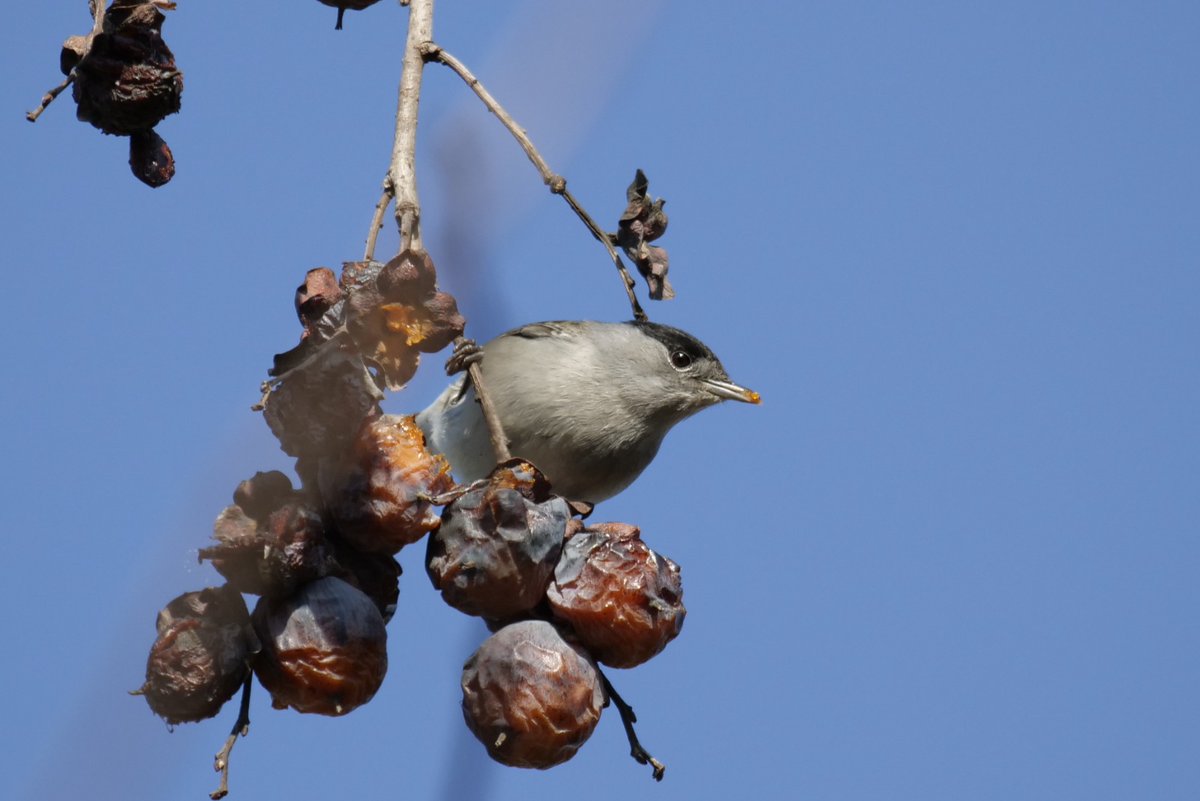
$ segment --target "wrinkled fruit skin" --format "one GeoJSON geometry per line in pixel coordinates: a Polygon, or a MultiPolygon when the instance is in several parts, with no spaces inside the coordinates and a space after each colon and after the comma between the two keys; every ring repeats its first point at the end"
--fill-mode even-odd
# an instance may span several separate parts
{"type": "Polygon", "coordinates": [[[151,129],[166,116],[179,111],[183,82],[172,53],[161,37],[163,15],[151,5],[137,5],[126,3],[119,7],[115,5],[106,12],[106,32],[96,35],[90,51],[76,66],[73,96],[77,104],[77,117],[110,134],[127,135],[151,129]]]}
{"type": "Polygon", "coordinates": [[[254,665],[256,676],[271,695],[275,708],[290,707],[300,712],[337,716],[345,714],[369,701],[380,687],[387,670],[386,633],[383,619],[374,603],[360,591],[338,578],[326,577],[307,585],[294,595],[282,601],[261,598],[251,618],[263,648],[254,665]]]}
{"type": "Polygon", "coordinates": [[[543,621],[524,621],[508,625],[488,638],[464,665],[462,680],[464,718],[469,728],[486,747],[490,756],[500,763],[516,767],[546,769],[570,759],[594,731],[606,699],[597,668],[584,650],[568,643],[550,623],[543,621]]]}
{"type": "Polygon", "coordinates": [[[383,415],[366,421],[345,457],[322,466],[319,482],[324,502],[341,540],[364,552],[393,554],[438,527],[441,519],[424,497],[445,493],[454,486],[445,457],[431,455],[425,447],[424,436],[412,416],[383,415]]]}
{"type": "Polygon", "coordinates": [[[378,413],[383,394],[369,374],[360,357],[337,348],[328,347],[313,354],[311,359],[291,369],[265,399],[263,408],[264,418],[285,452],[296,457],[318,459],[338,456],[358,432],[361,420],[378,413]]]}
{"type": "Polygon", "coordinates": [[[566,501],[556,496],[545,496],[541,503],[528,497],[528,490],[513,488],[514,470],[503,467],[494,471],[487,486],[464,494],[444,509],[441,527],[430,536],[426,557],[427,574],[448,604],[462,612],[501,622],[526,612],[542,601],[561,551],[563,538],[571,513],[566,501]]]}
{"type": "Polygon", "coordinates": [[[249,674],[249,661],[260,646],[250,624],[250,618],[241,596],[230,587],[221,587],[186,593],[173,600],[159,613],[157,621],[158,636],[150,651],[146,671],[146,682],[140,690],[155,713],[171,724],[198,721],[215,716],[224,704],[237,690],[249,674]]]}
{"type": "Polygon", "coordinates": [[[399,579],[402,573],[401,565],[391,555],[379,553],[365,553],[334,539],[332,543],[334,563],[330,573],[352,585],[368,596],[379,610],[385,623],[389,622],[395,613],[399,597],[399,579]]]}
{"type": "Polygon", "coordinates": [[[570,623],[580,641],[597,660],[612,667],[627,668],[641,664],[661,652],[680,632],[685,616],[679,567],[673,561],[654,552],[642,542],[638,527],[619,523],[600,523],[591,526],[567,540],[546,597],[555,617],[570,623]]]}
{"type": "Polygon", "coordinates": [[[129,162],[132,173],[142,182],[153,188],[157,188],[169,182],[175,173],[175,165],[172,152],[167,144],[152,128],[148,130],[135,132],[130,135],[130,153],[129,162]]]}
{"type": "Polygon", "coordinates": [[[452,296],[436,290],[436,270],[428,252],[406,250],[377,269],[374,263],[346,263],[341,284],[350,293],[345,309],[347,329],[364,357],[377,367],[388,388],[399,389],[415,374],[421,352],[433,353],[442,349],[463,333],[465,323],[452,296]]]}
{"type": "Polygon", "coordinates": [[[320,515],[295,497],[256,521],[237,505],[228,507],[217,517],[213,535],[218,544],[198,551],[201,560],[210,560],[217,571],[239,592],[276,597],[289,595],[301,585],[325,575],[329,571],[331,560],[320,515]]]}

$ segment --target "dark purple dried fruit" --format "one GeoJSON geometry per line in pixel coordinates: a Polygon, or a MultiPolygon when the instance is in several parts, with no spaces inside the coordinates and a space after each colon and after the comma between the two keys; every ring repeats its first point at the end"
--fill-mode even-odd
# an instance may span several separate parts
{"type": "Polygon", "coordinates": [[[130,135],[130,153],[129,162],[132,173],[140,180],[155,189],[169,182],[176,172],[172,153],[167,144],[153,129],[135,132],[130,135]]]}
{"type": "Polygon", "coordinates": [[[430,536],[426,558],[427,574],[448,604],[467,614],[503,621],[530,610],[542,600],[562,548],[563,537],[571,513],[566,501],[559,497],[538,494],[550,486],[531,464],[515,460],[494,470],[485,486],[465,493],[445,508],[439,530],[430,536]]]}
{"type": "Polygon", "coordinates": [[[333,7],[338,9],[337,21],[335,27],[336,30],[342,30],[343,17],[344,13],[347,9],[354,10],[362,10],[378,2],[378,0],[319,0],[322,4],[333,7]]]}
{"type": "Polygon", "coordinates": [[[171,724],[197,721],[215,716],[224,704],[237,690],[249,674],[249,661],[259,648],[244,601],[236,591],[227,586],[186,593],[173,600],[157,615],[158,636],[150,652],[146,670],[146,681],[137,693],[144,695],[152,710],[171,724]]]}
{"type": "Polygon", "coordinates": [[[495,760],[509,766],[546,769],[570,759],[594,731],[606,699],[597,668],[583,649],[567,642],[552,624],[542,621],[525,621],[508,625],[489,637],[464,665],[462,680],[464,717],[468,726],[495,760]]]}
{"type": "Polygon", "coordinates": [[[440,521],[427,497],[447,492],[453,487],[449,466],[443,456],[430,454],[425,445],[424,435],[411,416],[382,415],[367,421],[343,457],[323,464],[319,481],[322,498],[341,539],[363,551],[393,554],[438,527],[440,521]]]}
{"type": "Polygon", "coordinates": [[[200,560],[210,560],[217,571],[239,592],[269,596],[288,596],[301,585],[327,574],[332,562],[328,551],[321,515],[303,503],[297,493],[292,499],[257,520],[252,518],[238,505],[228,507],[217,517],[213,536],[218,544],[199,550],[200,560]]]}
{"type": "Polygon", "coordinates": [[[386,624],[393,617],[399,598],[399,578],[402,573],[401,565],[391,555],[380,553],[365,553],[335,539],[331,541],[334,561],[329,572],[359,589],[371,599],[379,610],[386,624]]]}
{"type": "Polygon", "coordinates": [[[280,709],[290,707],[300,712],[337,716],[345,714],[370,700],[381,685],[387,669],[386,630],[384,622],[374,603],[362,592],[338,578],[326,577],[306,585],[293,596],[282,600],[260,599],[253,613],[254,628],[262,643],[262,651],[255,661],[254,670],[264,688],[271,694],[273,706],[280,709]]]}
{"type": "Polygon", "coordinates": [[[93,37],[90,50],[75,66],[73,96],[77,103],[77,117],[110,134],[127,135],[151,129],[166,116],[179,111],[183,85],[181,72],[176,67],[173,54],[162,39],[161,28],[164,17],[156,3],[115,0],[106,12],[104,30],[93,37]]]}
{"type": "Polygon", "coordinates": [[[547,594],[548,601],[555,616],[571,624],[580,641],[597,660],[613,667],[627,668],[643,663],[660,652],[681,630],[685,617],[679,568],[673,561],[654,552],[642,541],[638,527],[621,523],[602,523],[591,525],[567,540],[547,594]]]}

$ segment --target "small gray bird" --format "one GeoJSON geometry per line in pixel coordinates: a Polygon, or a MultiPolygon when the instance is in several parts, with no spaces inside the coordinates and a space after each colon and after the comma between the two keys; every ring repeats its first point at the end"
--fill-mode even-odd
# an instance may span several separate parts
{"type": "MultiPolygon", "coordinates": [[[[501,335],[482,347],[483,383],[495,407],[513,455],[528,459],[547,475],[556,493],[571,500],[597,503],[618,494],[632,483],[653,460],[665,435],[675,424],[705,408],[727,399],[759,404],[759,394],[732,382],[714,352],[693,336],[676,328],[648,322],[611,323],[584,321],[532,323],[501,335]]],[[[458,480],[466,482],[487,476],[495,462],[487,430],[468,375],[462,375],[416,418],[431,450],[446,455],[458,480]]]]}

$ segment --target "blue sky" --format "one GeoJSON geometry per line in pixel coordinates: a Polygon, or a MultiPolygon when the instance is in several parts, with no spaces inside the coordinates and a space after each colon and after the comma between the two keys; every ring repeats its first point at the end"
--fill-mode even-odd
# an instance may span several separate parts
{"type": "MultiPolygon", "coordinates": [[[[653,319],[688,329],[714,347],[735,379],[763,393],[762,407],[723,405],[679,426],[641,482],[597,511],[597,519],[638,523],[649,543],[681,564],[689,614],[682,635],[652,662],[611,678],[639,712],[642,742],[669,767],[661,786],[631,760],[611,709],[575,760],[544,774],[493,766],[463,726],[458,706],[460,666],[486,632],[442,603],[423,574],[421,547],[404,551],[401,607],[390,627],[391,672],[374,702],[339,720],[274,711],[256,694],[250,735],[234,751],[232,799],[552,798],[1073,799],[1196,799],[1199,789],[1200,430],[1200,228],[1199,8],[1191,3],[974,3],[442,2],[435,37],[477,72],[597,218],[613,226],[636,167],[667,202],[675,302],[648,307],[653,319]]],[[[152,192],[128,175],[125,144],[77,122],[66,95],[31,126],[21,116],[56,79],[60,41],[89,27],[85,1],[27,4],[5,34],[0,92],[10,343],[0,395],[8,580],[1,585],[6,783],[17,799],[204,799],[217,780],[208,767],[235,714],[171,732],[127,691],[139,685],[158,607],[217,578],[194,559],[238,479],[289,463],[250,407],[272,356],[297,340],[291,293],[307,269],[359,257],[390,149],[405,12],[387,0],[332,29],[335,12],[314,2],[232,7],[182,2],[164,29],[186,78],[182,112],[159,126],[179,164],[173,183],[152,192]]],[[[417,161],[427,244],[479,339],[530,320],[629,316],[608,259],[459,80],[435,65],[427,70],[417,161]]],[[[387,409],[416,412],[441,389],[440,356],[387,409]]]]}

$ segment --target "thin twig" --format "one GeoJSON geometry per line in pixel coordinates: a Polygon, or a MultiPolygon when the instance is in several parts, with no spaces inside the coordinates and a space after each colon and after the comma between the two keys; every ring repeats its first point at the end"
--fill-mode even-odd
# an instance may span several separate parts
{"type": "MultiPolygon", "coordinates": [[[[432,40],[434,0],[410,0],[410,18],[403,59],[403,71],[400,84],[392,158],[384,191],[391,190],[396,202],[395,214],[400,231],[400,253],[406,250],[421,251],[420,228],[420,206],[416,183],[415,158],[416,135],[425,45],[432,40]]],[[[509,458],[507,439],[483,383],[480,367],[473,364],[468,370],[488,428],[494,450],[499,461],[509,458]]],[[[468,340],[460,337],[455,340],[456,348],[468,340]]],[[[369,242],[368,253],[373,250],[373,243],[369,242]]]]}
{"type": "Polygon", "coordinates": [[[75,72],[73,68],[66,78],[58,85],[47,92],[43,97],[38,107],[32,111],[26,112],[26,119],[30,122],[36,122],[39,117],[61,92],[65,90],[74,80],[75,76],[75,72]]]}
{"type": "Polygon", "coordinates": [[[400,250],[421,250],[420,221],[420,205],[416,186],[415,154],[418,113],[424,60],[421,49],[421,44],[432,39],[433,21],[433,0],[411,0],[410,5],[410,16],[403,58],[397,109],[395,134],[388,181],[396,199],[395,215],[400,233],[400,250]]]}
{"type": "Polygon", "coordinates": [[[385,179],[383,193],[376,207],[367,239],[363,261],[373,261],[377,237],[383,225],[383,218],[393,196],[393,192],[391,188],[390,175],[385,179]]]}
{"type": "Polygon", "coordinates": [[[508,447],[508,441],[503,429],[494,405],[483,384],[482,371],[479,363],[469,365],[468,373],[474,387],[477,400],[479,401],[497,463],[506,461],[511,458],[511,453],[508,447]]]}
{"type": "Polygon", "coordinates": [[[662,781],[665,771],[665,765],[650,755],[640,743],[636,735],[633,725],[637,719],[633,709],[616,691],[605,674],[597,668],[598,673],[603,684],[606,694],[616,707],[621,718],[631,750],[631,756],[640,764],[649,764],[653,770],[653,778],[657,781],[662,781]]]}
{"type": "Polygon", "coordinates": [[[635,292],[636,283],[629,273],[607,234],[582,207],[566,188],[566,179],[553,172],[535,147],[525,131],[486,89],[479,80],[461,61],[432,41],[423,41],[420,46],[426,60],[436,61],[448,67],[460,77],[515,138],[552,193],[561,195],[570,207],[593,235],[605,248],[622,278],[634,318],[638,320],[646,320],[647,316],[637,300],[635,292]]]}
{"type": "MultiPolygon", "coordinates": [[[[97,35],[103,30],[106,9],[104,0],[89,0],[89,9],[93,17],[93,28],[87,36],[83,37],[84,43],[83,48],[76,66],[88,55],[97,35]]],[[[76,71],[73,67],[64,80],[59,84],[45,93],[38,107],[34,110],[26,113],[26,119],[30,122],[35,122],[51,103],[69,86],[75,81],[76,71]]]]}
{"type": "Polygon", "coordinates": [[[224,746],[216,755],[214,759],[214,770],[221,773],[221,779],[218,789],[210,793],[210,798],[217,801],[228,794],[229,758],[238,738],[247,736],[249,728],[249,707],[253,673],[248,671],[243,687],[239,713],[231,732],[224,746]]]}

